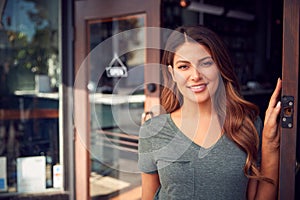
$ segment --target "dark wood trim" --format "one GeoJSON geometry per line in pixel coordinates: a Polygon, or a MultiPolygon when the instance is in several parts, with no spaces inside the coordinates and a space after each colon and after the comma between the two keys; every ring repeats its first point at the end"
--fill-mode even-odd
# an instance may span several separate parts
{"type": "Polygon", "coordinates": [[[34,119],[47,119],[51,118],[58,119],[59,115],[58,110],[56,109],[36,109],[20,111],[21,110],[16,110],[0,109],[0,120],[9,120],[34,119]]]}
{"type": "Polygon", "coordinates": [[[299,0],[284,0],[283,13],[283,50],[282,73],[282,96],[294,96],[295,100],[293,117],[294,119],[293,128],[282,128],[281,131],[280,158],[280,170],[279,175],[280,179],[279,186],[279,199],[285,200],[290,198],[291,200],[295,198],[295,181],[296,159],[296,140],[297,136],[298,100],[298,88],[299,62],[299,0]]]}
{"type": "MultiPolygon", "coordinates": [[[[89,191],[90,159],[88,150],[90,135],[90,116],[87,86],[88,76],[88,70],[80,71],[80,67],[85,58],[88,53],[87,38],[87,21],[90,20],[103,19],[116,16],[124,16],[139,13],[146,13],[146,26],[156,27],[160,27],[160,0],[130,0],[126,1],[114,0],[86,0],[82,1],[75,1],[75,67],[74,102],[75,148],[75,157],[76,199],[85,200],[90,199],[89,191]],[[78,76],[80,73],[80,79],[78,76]]],[[[158,90],[156,93],[152,93],[150,98],[145,101],[145,109],[150,110],[155,105],[159,105],[158,90]]],[[[151,70],[149,66],[148,68],[145,68],[145,73],[149,78],[144,81],[153,82],[157,82],[156,79],[159,79],[159,72],[151,70]]],[[[147,52],[146,62],[155,63],[159,63],[159,51],[151,54],[147,52]]],[[[153,41],[160,43],[160,35],[158,34],[153,36],[153,41]]]]}
{"type": "Polygon", "coordinates": [[[89,141],[89,117],[89,107],[87,86],[88,78],[88,74],[87,70],[80,71],[80,67],[84,59],[87,54],[86,50],[85,19],[86,12],[87,12],[85,4],[89,4],[89,1],[76,1],[75,4],[75,40],[74,45],[75,49],[74,92],[74,117],[75,139],[75,199],[80,200],[88,200],[90,195],[89,186],[89,168],[90,168],[88,147],[89,141]]]}
{"type": "Polygon", "coordinates": [[[61,16],[61,42],[61,53],[60,57],[62,64],[62,85],[61,92],[62,96],[60,112],[61,114],[59,121],[63,134],[61,143],[63,144],[63,156],[59,158],[63,161],[64,182],[64,190],[68,192],[69,200],[75,199],[75,171],[74,166],[75,162],[74,149],[74,138],[73,115],[73,88],[74,80],[73,82],[74,67],[74,44],[73,46],[74,38],[74,0],[62,0],[60,12],[61,16]]]}

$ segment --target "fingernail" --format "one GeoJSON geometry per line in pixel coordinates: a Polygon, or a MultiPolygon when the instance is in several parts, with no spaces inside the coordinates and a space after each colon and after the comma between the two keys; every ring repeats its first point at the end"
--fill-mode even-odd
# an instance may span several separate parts
{"type": "Polygon", "coordinates": [[[278,101],[276,105],[276,106],[278,109],[281,105],[281,101],[278,101]]]}

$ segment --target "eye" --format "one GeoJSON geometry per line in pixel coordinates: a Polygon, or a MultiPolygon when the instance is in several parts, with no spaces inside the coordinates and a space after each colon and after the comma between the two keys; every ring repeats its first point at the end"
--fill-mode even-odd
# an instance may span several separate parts
{"type": "Polygon", "coordinates": [[[183,70],[188,69],[190,67],[187,65],[180,65],[176,68],[183,70]]]}
{"type": "Polygon", "coordinates": [[[213,65],[214,63],[214,61],[210,60],[209,61],[201,62],[199,66],[202,67],[209,67],[213,65]]]}

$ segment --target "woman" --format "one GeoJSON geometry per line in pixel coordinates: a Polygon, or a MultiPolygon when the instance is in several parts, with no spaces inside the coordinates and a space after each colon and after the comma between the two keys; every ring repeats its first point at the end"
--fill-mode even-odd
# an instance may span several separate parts
{"type": "Polygon", "coordinates": [[[233,66],[223,43],[215,33],[202,26],[193,26],[189,27],[179,27],[170,35],[162,58],[164,85],[161,96],[162,105],[166,112],[145,122],[140,130],[139,151],[139,167],[142,172],[142,199],[223,199],[275,199],[277,195],[279,155],[279,138],[276,121],[280,111],[280,102],[277,102],[281,88],[281,82],[279,78],[275,90],[271,98],[266,112],[263,130],[261,121],[258,115],[258,110],[256,106],[242,98],[239,92],[238,82],[234,74],[233,66]]]}

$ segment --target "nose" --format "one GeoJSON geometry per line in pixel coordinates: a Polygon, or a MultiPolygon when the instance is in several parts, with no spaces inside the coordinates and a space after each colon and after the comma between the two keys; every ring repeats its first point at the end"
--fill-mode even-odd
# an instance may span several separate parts
{"type": "Polygon", "coordinates": [[[192,80],[195,81],[196,81],[200,80],[202,76],[199,70],[199,68],[198,70],[195,66],[193,69],[192,75],[190,76],[192,76],[192,80]]]}

